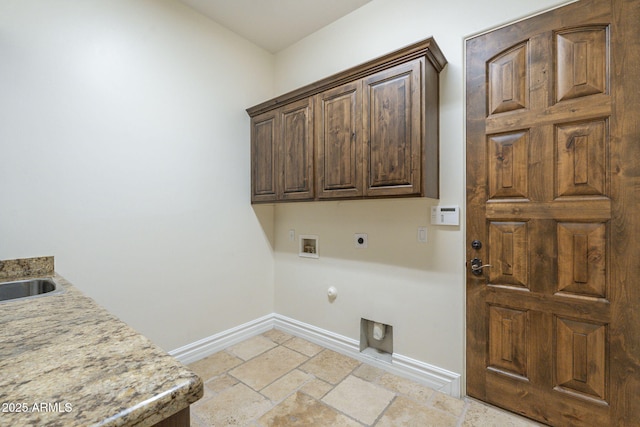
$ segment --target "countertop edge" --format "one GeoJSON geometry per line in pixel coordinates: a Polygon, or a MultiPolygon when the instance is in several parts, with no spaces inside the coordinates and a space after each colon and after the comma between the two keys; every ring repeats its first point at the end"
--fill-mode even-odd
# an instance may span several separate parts
{"type": "Polygon", "coordinates": [[[4,310],[0,314],[0,324],[11,330],[0,339],[0,363],[5,379],[0,381],[0,401],[9,401],[55,395],[55,390],[46,395],[42,391],[51,382],[54,387],[59,385],[58,395],[74,401],[74,414],[2,414],[4,420],[16,425],[30,425],[33,421],[44,422],[56,421],[68,425],[123,426],[151,426],[187,408],[204,396],[204,385],[200,377],[172,356],[86,295],[54,270],[48,274],[22,274],[17,277],[0,277],[0,283],[32,277],[52,277],[65,291],[60,294],[6,303],[1,306],[4,310]],[[64,355],[61,360],[54,360],[28,381],[16,382],[16,378],[22,378],[25,371],[31,373],[32,367],[29,357],[32,350],[34,357],[59,351],[64,355]],[[53,318],[58,324],[39,335],[33,327],[53,318]],[[64,381],[67,376],[80,380],[74,388],[64,381]],[[72,343],[86,338],[88,343],[72,343]],[[5,326],[18,324],[22,329],[5,326]],[[60,320],[68,312],[69,318],[60,320]],[[42,335],[49,340],[43,342],[42,335]],[[95,362],[87,366],[87,361],[95,362]]]}

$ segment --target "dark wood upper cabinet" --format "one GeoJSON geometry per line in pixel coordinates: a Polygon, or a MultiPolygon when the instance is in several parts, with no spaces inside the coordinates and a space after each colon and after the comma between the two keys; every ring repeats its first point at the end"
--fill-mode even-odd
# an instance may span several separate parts
{"type": "Polygon", "coordinates": [[[313,141],[312,104],[310,99],[303,99],[263,113],[251,118],[251,136],[252,202],[272,202],[282,200],[310,200],[314,199],[313,160],[313,141]]]}
{"type": "Polygon", "coordinates": [[[278,132],[278,111],[269,111],[251,118],[251,169],[252,177],[251,181],[252,193],[252,202],[272,202],[277,200],[277,188],[278,174],[277,167],[278,159],[277,144],[276,140],[278,132]]]}
{"type": "Polygon", "coordinates": [[[430,38],[248,109],[252,127],[251,137],[252,203],[281,201],[410,196],[438,197],[438,75],[447,62],[434,40],[430,38]]]}
{"type": "Polygon", "coordinates": [[[421,195],[422,148],[422,137],[421,126],[422,120],[421,97],[422,91],[420,87],[422,62],[418,59],[378,73],[364,79],[363,116],[364,140],[368,142],[365,147],[364,164],[366,180],[365,196],[421,195]]]}
{"type": "Polygon", "coordinates": [[[316,124],[315,140],[317,152],[317,181],[318,195],[319,199],[350,197],[359,197],[363,194],[362,134],[361,130],[362,120],[362,85],[360,81],[348,83],[321,93],[316,96],[316,108],[315,112],[316,124]]]}
{"type": "Polygon", "coordinates": [[[314,198],[313,161],[314,157],[313,150],[313,125],[312,121],[313,107],[310,99],[304,99],[277,109],[280,116],[280,140],[278,140],[279,150],[280,192],[278,198],[282,200],[309,200],[314,198]]]}

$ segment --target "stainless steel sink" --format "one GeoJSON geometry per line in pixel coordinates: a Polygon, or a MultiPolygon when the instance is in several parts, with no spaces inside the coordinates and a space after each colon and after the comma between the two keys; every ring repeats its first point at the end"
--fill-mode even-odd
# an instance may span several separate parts
{"type": "Polygon", "coordinates": [[[27,279],[9,282],[0,283],[0,303],[17,300],[57,294],[64,292],[64,289],[52,278],[36,278],[32,279],[27,279]]]}

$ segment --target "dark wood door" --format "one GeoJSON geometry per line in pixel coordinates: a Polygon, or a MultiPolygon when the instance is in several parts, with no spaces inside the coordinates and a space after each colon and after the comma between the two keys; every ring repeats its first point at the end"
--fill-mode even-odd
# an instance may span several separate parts
{"type": "Polygon", "coordinates": [[[364,79],[363,100],[363,116],[365,153],[364,157],[365,179],[365,196],[381,196],[421,194],[421,137],[423,119],[421,84],[423,60],[418,59],[375,74],[364,79]]]}
{"type": "Polygon", "coordinates": [[[277,166],[278,160],[278,144],[277,140],[279,131],[279,125],[278,114],[276,110],[272,110],[261,114],[251,118],[251,202],[264,202],[275,201],[277,197],[278,170],[277,166]]]}
{"type": "Polygon", "coordinates": [[[640,0],[584,0],[468,40],[466,45],[467,83],[467,259],[490,265],[475,272],[467,262],[467,394],[554,426],[631,426],[640,424],[640,270],[638,261],[640,233],[640,101],[638,81],[640,77],[640,0]]]}
{"type": "Polygon", "coordinates": [[[304,99],[252,117],[251,121],[252,191],[252,202],[271,202],[279,200],[300,200],[313,199],[314,195],[313,164],[314,155],[313,150],[313,141],[312,104],[311,99],[304,99]]]}
{"type": "Polygon", "coordinates": [[[315,114],[316,120],[315,124],[317,156],[318,198],[349,197],[359,197],[363,195],[362,147],[362,81],[355,81],[321,93],[316,96],[315,114]]]}
{"type": "Polygon", "coordinates": [[[311,98],[308,98],[292,103],[279,109],[280,119],[279,165],[281,171],[279,198],[283,200],[292,200],[313,199],[314,195],[313,144],[313,124],[312,120],[313,114],[312,110],[313,106],[311,98]]]}

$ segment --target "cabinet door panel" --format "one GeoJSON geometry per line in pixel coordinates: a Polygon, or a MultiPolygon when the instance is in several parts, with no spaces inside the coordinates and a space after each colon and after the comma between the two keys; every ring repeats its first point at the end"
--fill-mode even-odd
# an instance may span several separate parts
{"type": "Polygon", "coordinates": [[[318,95],[316,99],[316,133],[317,155],[318,198],[355,197],[362,196],[363,190],[361,131],[361,106],[362,99],[361,82],[357,81],[329,90],[318,95]]]}
{"type": "Polygon", "coordinates": [[[280,170],[282,170],[281,179],[281,192],[280,197],[285,200],[312,199],[314,194],[313,181],[313,155],[312,106],[311,99],[309,98],[284,107],[281,111],[281,135],[280,170]]]}
{"type": "Polygon", "coordinates": [[[278,131],[277,115],[275,111],[271,111],[252,118],[251,122],[252,156],[252,166],[251,170],[252,174],[252,202],[256,202],[275,201],[277,197],[277,160],[278,153],[276,140],[278,131]]]}
{"type": "Polygon", "coordinates": [[[365,188],[365,196],[381,196],[421,194],[421,157],[422,106],[420,85],[421,79],[421,60],[415,60],[378,73],[364,79],[363,108],[364,135],[366,152],[364,158],[366,183],[365,188]]]}

